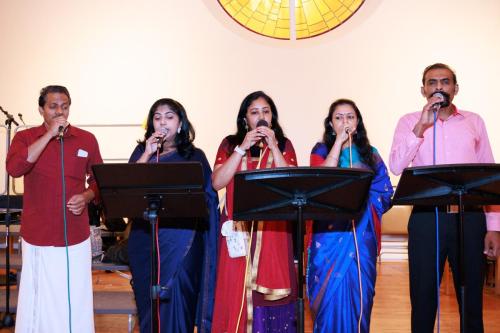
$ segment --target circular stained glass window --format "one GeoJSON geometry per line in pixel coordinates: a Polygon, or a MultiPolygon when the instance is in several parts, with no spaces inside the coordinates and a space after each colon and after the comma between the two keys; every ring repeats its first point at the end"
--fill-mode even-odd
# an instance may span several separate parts
{"type": "Polygon", "coordinates": [[[242,26],[256,33],[273,38],[284,39],[303,39],[313,37],[329,31],[340,25],[352,16],[363,4],[364,0],[218,0],[220,4],[229,15],[242,26]]]}

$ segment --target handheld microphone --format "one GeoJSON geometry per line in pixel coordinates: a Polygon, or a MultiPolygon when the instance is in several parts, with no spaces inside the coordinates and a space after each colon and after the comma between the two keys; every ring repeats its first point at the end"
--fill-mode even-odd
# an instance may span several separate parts
{"type": "MultiPolygon", "coordinates": [[[[261,119],[257,122],[256,127],[265,126],[263,127],[268,127],[268,122],[266,120],[262,119],[261,119]]],[[[258,146],[262,149],[265,142],[265,138],[261,138],[261,140],[259,140],[258,146]]]]}

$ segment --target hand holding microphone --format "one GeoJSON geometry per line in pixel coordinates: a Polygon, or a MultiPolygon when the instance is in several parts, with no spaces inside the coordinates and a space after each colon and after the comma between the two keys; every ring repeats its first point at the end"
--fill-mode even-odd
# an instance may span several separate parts
{"type": "Polygon", "coordinates": [[[447,92],[441,91],[435,91],[428,98],[427,104],[424,106],[419,120],[412,130],[416,137],[422,138],[425,131],[434,125],[434,117],[438,111],[442,108],[448,107],[451,103],[450,100],[450,96],[447,92]]]}
{"type": "Polygon", "coordinates": [[[340,130],[340,133],[337,134],[339,144],[343,144],[348,140],[350,139],[352,134],[352,130],[349,126],[345,126],[343,130],[340,130]]]}
{"type": "Polygon", "coordinates": [[[160,151],[162,146],[165,141],[166,137],[168,133],[168,129],[166,128],[160,128],[159,131],[155,132],[154,135],[156,139],[156,150],[159,151],[160,151]]]}
{"type": "Polygon", "coordinates": [[[265,143],[266,133],[266,129],[274,133],[273,131],[268,128],[268,123],[264,119],[260,119],[255,126],[255,128],[247,132],[243,141],[239,146],[242,150],[247,150],[251,147],[257,144],[261,149],[265,143]]]}
{"type": "Polygon", "coordinates": [[[55,116],[57,117],[53,118],[49,126],[48,131],[52,137],[57,137],[57,139],[61,139],[64,135],[65,130],[69,124],[65,118],[61,116],[55,116]]]}
{"type": "MultiPolygon", "coordinates": [[[[256,127],[256,128],[263,127],[268,128],[268,124],[266,120],[262,119],[261,119],[257,122],[256,127]]],[[[265,141],[265,135],[263,138],[262,136],[258,143],[258,146],[262,149],[264,145],[265,141]]]]}
{"type": "Polygon", "coordinates": [[[433,112],[437,112],[441,108],[446,107],[450,105],[450,98],[449,94],[443,91],[436,91],[431,95],[431,99],[433,100],[432,108],[433,112]]]}

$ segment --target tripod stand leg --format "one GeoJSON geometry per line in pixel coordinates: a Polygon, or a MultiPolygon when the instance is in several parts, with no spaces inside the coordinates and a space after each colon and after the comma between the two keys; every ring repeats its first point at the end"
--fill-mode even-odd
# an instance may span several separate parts
{"type": "Polygon", "coordinates": [[[297,234],[297,243],[298,269],[298,283],[297,314],[297,332],[302,333],[304,332],[304,294],[303,287],[304,283],[303,274],[303,264],[304,242],[303,219],[303,215],[302,206],[299,205],[297,208],[297,222],[296,226],[297,234]]]}
{"type": "Polygon", "coordinates": [[[464,246],[464,209],[462,199],[462,193],[459,193],[458,200],[459,198],[459,218],[458,222],[459,240],[458,244],[459,248],[458,251],[460,270],[459,296],[461,305],[460,310],[460,318],[461,316],[460,329],[461,333],[466,332],[466,294],[466,286],[465,269],[464,246]]]}
{"type": "Polygon", "coordinates": [[[158,314],[159,312],[159,293],[158,268],[158,249],[157,245],[158,233],[158,219],[157,210],[159,206],[158,202],[152,199],[149,205],[149,209],[145,212],[144,216],[149,220],[151,227],[151,285],[150,289],[151,303],[151,325],[153,333],[159,332],[159,326],[160,326],[158,314]]]}

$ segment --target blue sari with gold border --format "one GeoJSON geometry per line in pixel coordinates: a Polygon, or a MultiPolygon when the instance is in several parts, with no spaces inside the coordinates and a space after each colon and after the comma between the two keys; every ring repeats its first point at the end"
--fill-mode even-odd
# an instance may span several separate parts
{"type": "MultiPolygon", "coordinates": [[[[363,302],[363,315],[361,321],[361,332],[369,332],[371,311],[375,292],[377,247],[378,243],[377,230],[380,230],[380,222],[382,214],[390,208],[393,191],[386,167],[376,149],[372,148],[376,163],[375,174],[370,187],[368,199],[362,217],[355,222],[358,243],[361,272],[362,292],[360,292],[356,251],[351,220],[343,219],[334,219],[326,221],[314,221],[312,240],[309,249],[309,257],[307,271],[307,290],[314,321],[314,332],[340,332],[345,333],[358,332],[358,322],[360,311],[361,293],[363,302]]],[[[315,155],[314,160],[324,160],[327,156],[329,151],[326,145],[322,143],[317,143],[310,154],[315,155]]],[[[361,161],[358,150],[353,146],[352,152],[353,168],[370,168],[361,161]]],[[[349,148],[342,149],[339,159],[339,167],[349,168],[349,148]]]]}

